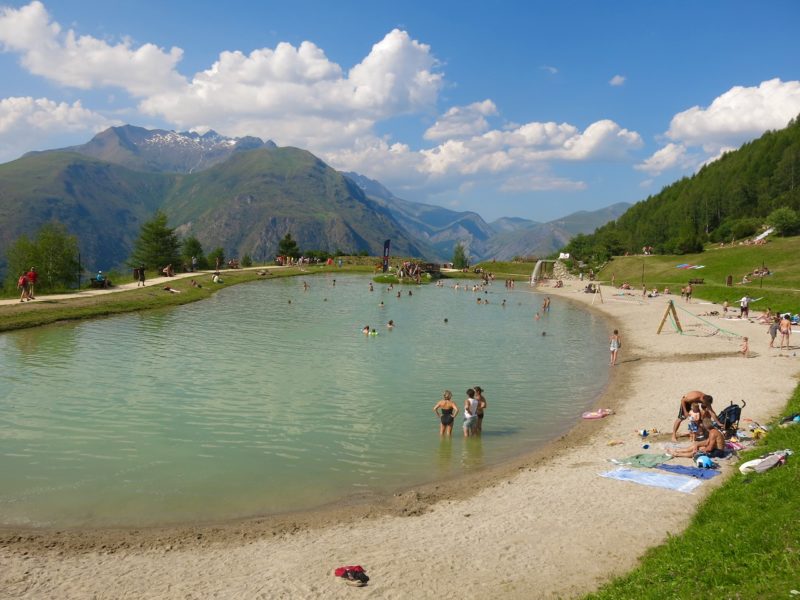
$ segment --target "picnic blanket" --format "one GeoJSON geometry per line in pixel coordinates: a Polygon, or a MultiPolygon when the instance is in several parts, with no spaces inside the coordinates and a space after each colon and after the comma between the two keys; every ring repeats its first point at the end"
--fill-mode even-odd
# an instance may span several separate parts
{"type": "Polygon", "coordinates": [[[720,474],[718,471],[711,469],[707,469],[689,466],[679,465],[672,465],[662,464],[655,468],[667,471],[674,474],[685,475],[699,479],[704,480],[710,479],[720,474]]]}
{"type": "Polygon", "coordinates": [[[685,493],[692,493],[702,482],[698,479],[682,475],[663,474],[650,471],[620,467],[615,470],[598,474],[602,477],[636,483],[648,486],[665,488],[685,493]]]}
{"type": "Polygon", "coordinates": [[[628,465],[638,467],[652,468],[670,460],[672,457],[668,454],[661,454],[643,453],[630,456],[626,458],[618,459],[610,459],[611,462],[618,465],[628,465]]]}

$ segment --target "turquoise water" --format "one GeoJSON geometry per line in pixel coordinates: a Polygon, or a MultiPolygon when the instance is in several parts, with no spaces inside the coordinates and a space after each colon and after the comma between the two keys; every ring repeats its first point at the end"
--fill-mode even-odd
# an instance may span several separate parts
{"type": "Polygon", "coordinates": [[[607,326],[601,319],[555,297],[550,312],[537,322],[533,317],[544,297],[527,289],[507,292],[499,281],[485,295],[431,286],[397,286],[390,292],[380,284],[370,293],[368,277],[337,275],[307,277],[308,291],[297,277],[231,287],[202,302],[174,309],[12,332],[0,336],[0,523],[37,526],[144,525],[233,518],[316,507],[354,495],[390,492],[409,485],[465,473],[533,449],[565,432],[594,400],[607,381],[607,326]],[[441,441],[432,407],[447,387],[461,407],[467,386],[482,385],[488,401],[483,437],[463,440],[458,416],[453,439],[441,441]],[[366,323],[376,327],[380,335],[368,338],[359,332],[366,323]],[[489,305],[477,305],[477,295],[490,299],[489,305]],[[389,318],[398,324],[392,331],[384,327],[389,318]]]}

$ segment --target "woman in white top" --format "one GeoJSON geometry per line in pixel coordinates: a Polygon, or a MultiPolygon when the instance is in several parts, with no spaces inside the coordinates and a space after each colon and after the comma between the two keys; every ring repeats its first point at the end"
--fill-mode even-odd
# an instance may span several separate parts
{"type": "Polygon", "coordinates": [[[463,422],[464,438],[474,434],[477,420],[477,410],[479,402],[475,397],[475,391],[471,388],[467,390],[467,397],[464,404],[464,422],[463,422]]]}

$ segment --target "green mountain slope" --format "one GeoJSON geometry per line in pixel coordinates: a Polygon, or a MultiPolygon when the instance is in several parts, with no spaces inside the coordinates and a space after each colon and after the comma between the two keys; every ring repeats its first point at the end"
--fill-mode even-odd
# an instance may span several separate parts
{"type": "Polygon", "coordinates": [[[423,256],[423,250],[391,215],[388,211],[366,197],[359,187],[306,150],[287,148],[262,148],[232,155],[226,162],[196,174],[179,176],[178,183],[162,205],[172,223],[181,223],[180,233],[195,235],[208,248],[222,245],[230,255],[250,254],[256,260],[273,257],[280,239],[290,232],[302,249],[357,251],[364,250],[376,255],[381,254],[384,239],[392,239],[392,255],[423,256]]]}
{"type": "Polygon", "coordinates": [[[174,181],[171,176],[135,172],[121,167],[70,153],[40,153],[0,165],[0,256],[22,234],[34,235],[40,226],[49,221],[57,221],[65,224],[70,232],[78,236],[83,263],[89,267],[106,269],[125,261],[131,244],[142,222],[147,219],[160,204],[174,181]]]}

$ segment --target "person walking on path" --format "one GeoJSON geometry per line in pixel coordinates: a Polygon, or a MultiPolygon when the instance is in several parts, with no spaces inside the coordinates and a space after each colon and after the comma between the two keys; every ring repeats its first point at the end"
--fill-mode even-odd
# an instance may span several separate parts
{"type": "Polygon", "coordinates": [[[18,279],[18,289],[21,291],[20,302],[30,300],[29,293],[28,285],[28,281],[26,273],[22,273],[18,279]]]}
{"type": "Polygon", "coordinates": [[[617,329],[615,329],[610,337],[610,366],[615,366],[616,364],[619,350],[621,347],[621,339],[619,333],[617,329]]]}
{"type": "Polygon", "coordinates": [[[137,286],[138,287],[141,285],[143,288],[145,285],[145,267],[142,263],[138,269],[138,274],[137,272],[138,277],[137,286]]]}
{"type": "Polygon", "coordinates": [[[33,265],[27,273],[26,272],[26,277],[28,281],[28,297],[30,300],[35,299],[34,292],[35,285],[38,279],[38,272],[37,274],[36,269],[33,265]]]}

